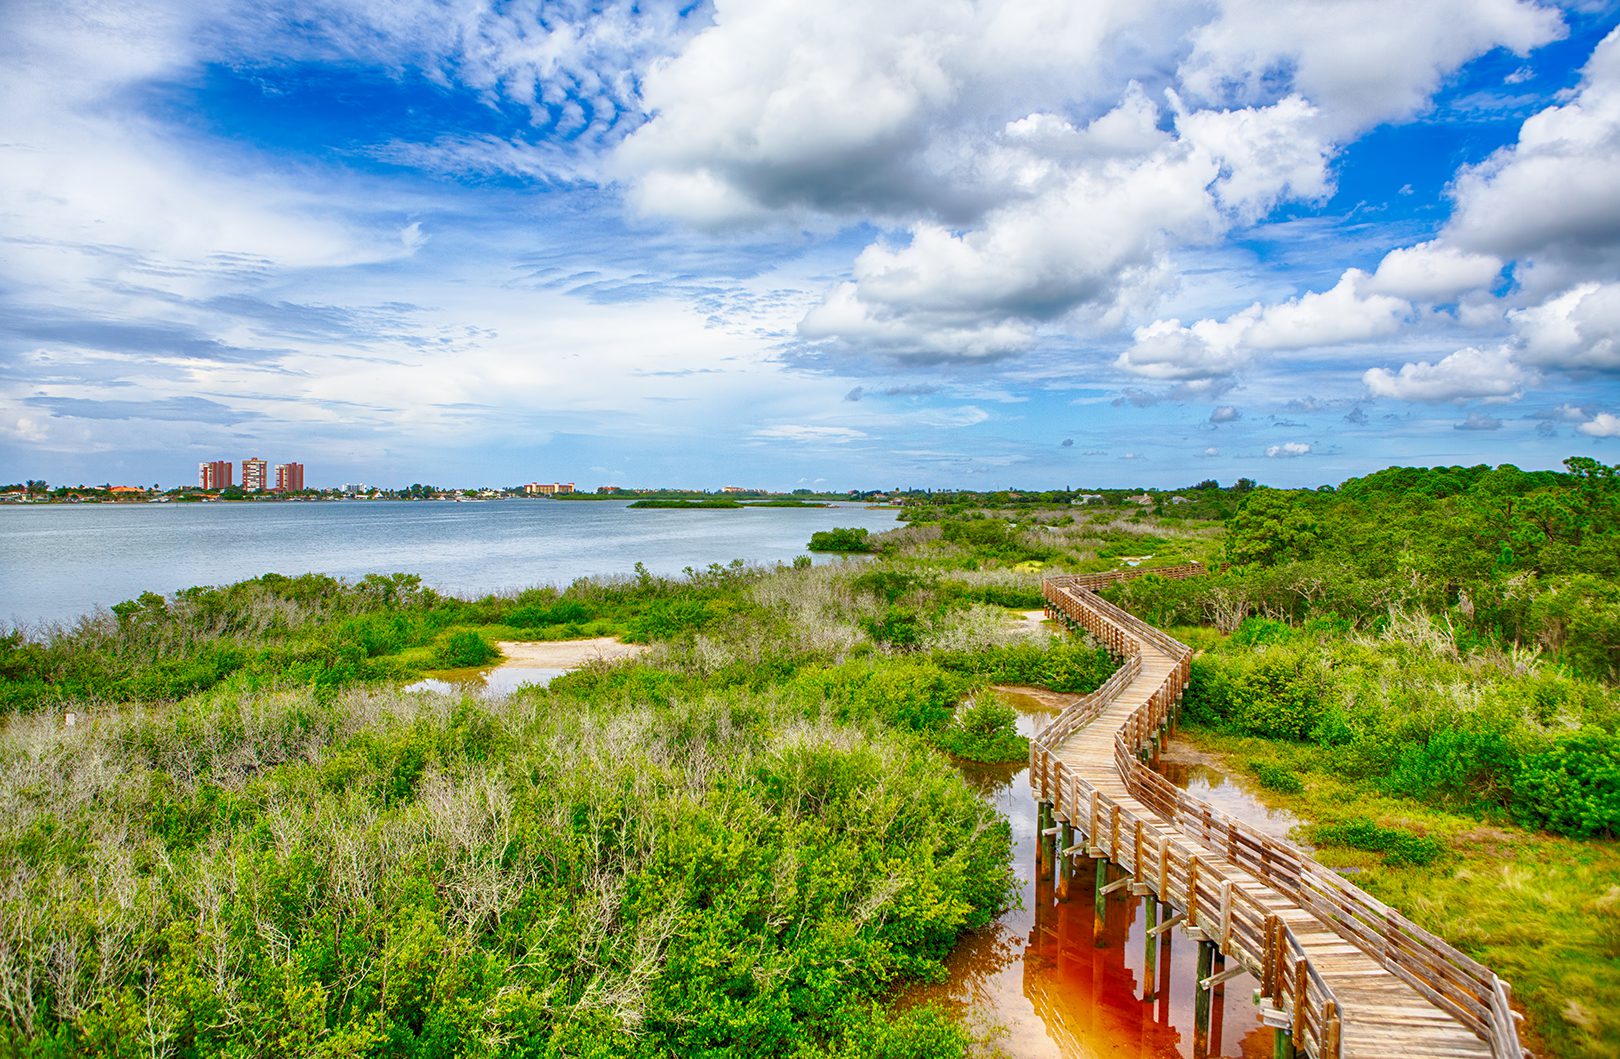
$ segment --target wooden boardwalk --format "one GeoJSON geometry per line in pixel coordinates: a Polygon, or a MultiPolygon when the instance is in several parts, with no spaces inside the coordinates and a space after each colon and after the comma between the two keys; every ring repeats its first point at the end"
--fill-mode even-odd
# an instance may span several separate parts
{"type": "MultiPolygon", "coordinates": [[[[1093,589],[1131,573],[1048,579],[1045,586],[1049,617],[1090,633],[1123,661],[1106,685],[1065,711],[1032,741],[1030,782],[1042,806],[1045,858],[1066,879],[1077,861],[1105,860],[1122,870],[1128,893],[1163,903],[1164,916],[1260,980],[1262,1018],[1279,1030],[1279,1053],[1296,1049],[1320,1059],[1459,1056],[1523,1059],[1507,985],[1486,968],[1366,894],[1288,843],[1260,834],[1174,787],[1145,763],[1171,729],[1189,673],[1190,649],[1097,596],[1093,589]]],[[[1201,567],[1139,572],[1186,578],[1202,572],[1201,567]]],[[[1210,983],[1219,979],[1220,962],[1212,957],[1210,983]]]]}

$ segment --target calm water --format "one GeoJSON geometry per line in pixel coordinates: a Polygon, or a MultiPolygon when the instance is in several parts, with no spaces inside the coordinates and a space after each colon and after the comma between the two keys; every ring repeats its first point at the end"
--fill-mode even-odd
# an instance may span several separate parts
{"type": "Polygon", "coordinates": [[[320,572],[351,579],[372,572],[414,572],[435,588],[459,594],[479,594],[550,583],[565,584],[580,576],[627,574],[639,560],[655,573],[670,574],[740,558],[753,564],[787,560],[804,553],[811,533],[841,525],[864,527],[876,532],[895,527],[896,512],[849,504],[829,507],[683,511],[627,510],[628,501],[512,501],[480,502],[369,502],[214,504],[49,505],[0,507],[0,620],[29,624],[66,620],[149,591],[168,593],[192,585],[224,584],[270,572],[289,574],[320,572]]]}
{"type": "MultiPolygon", "coordinates": [[[[1144,901],[1115,892],[1101,917],[1095,913],[1095,871],[1078,871],[1067,899],[1057,899],[1049,872],[1037,875],[1037,807],[1023,766],[963,765],[964,775],[1012,825],[1014,862],[1023,877],[1020,907],[1008,911],[987,930],[963,938],[947,960],[948,981],[915,991],[907,1000],[935,999],[955,1009],[972,1023],[998,1027],[1000,1048],[1015,1059],[1091,1059],[1097,1057],[1216,1059],[1271,1057],[1272,1033],[1261,1025],[1251,994],[1258,984],[1246,974],[1213,989],[1209,1035],[1193,1032],[1197,946],[1179,927],[1159,937],[1154,976],[1147,976],[1144,901]]],[[[1263,816],[1266,809],[1237,786],[1206,767],[1194,777],[1183,775],[1176,781],[1203,796],[1212,786],[1225,788],[1225,808],[1242,808],[1263,816]]],[[[1019,713],[1019,731],[1031,736],[1056,713],[1021,695],[1002,695],[1019,713]]]]}

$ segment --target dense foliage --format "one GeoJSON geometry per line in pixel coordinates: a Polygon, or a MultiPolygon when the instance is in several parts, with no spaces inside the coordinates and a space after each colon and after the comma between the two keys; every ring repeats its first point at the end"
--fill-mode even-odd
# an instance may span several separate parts
{"type": "Polygon", "coordinates": [[[1337,771],[1370,779],[1390,792],[1574,835],[1620,835],[1620,702],[1612,687],[1619,644],[1620,490],[1613,468],[1573,458],[1567,474],[1482,468],[1419,471],[1396,468],[1319,493],[1257,490],[1231,520],[1224,549],[1233,566],[1212,577],[1168,584],[1149,578],[1120,587],[1117,595],[1162,624],[1200,618],[1232,627],[1232,635],[1196,660],[1188,717],[1238,733],[1309,743],[1330,751],[1337,771]],[[1526,640],[1555,655],[1564,667],[1548,665],[1522,646],[1526,640]]]}
{"type": "Polygon", "coordinates": [[[591,693],[591,680],[489,706],[371,692],[319,702],[302,695],[210,696],[158,712],[128,711],[73,731],[39,721],[13,728],[0,761],[12,792],[0,820],[0,872],[5,878],[0,1039],[20,1054],[635,1055],[869,1054],[917,1057],[960,1050],[964,1035],[928,1011],[896,1016],[874,1003],[902,978],[931,975],[961,930],[984,924],[1005,899],[1010,877],[1005,824],[929,751],[880,727],[855,728],[746,693],[649,705],[632,695],[591,693]]]}
{"type": "Polygon", "coordinates": [[[1514,467],[1394,468],[1318,491],[1256,490],[1228,522],[1223,551],[1230,568],[1211,577],[1169,584],[1140,582],[1119,589],[1119,598],[1160,624],[1213,624],[1228,632],[1250,614],[1298,622],[1324,616],[1375,630],[1394,608],[1439,616],[1479,643],[1537,644],[1586,677],[1612,682],[1620,677],[1620,480],[1616,469],[1587,458],[1571,458],[1566,472],[1524,472],[1514,467]]]}

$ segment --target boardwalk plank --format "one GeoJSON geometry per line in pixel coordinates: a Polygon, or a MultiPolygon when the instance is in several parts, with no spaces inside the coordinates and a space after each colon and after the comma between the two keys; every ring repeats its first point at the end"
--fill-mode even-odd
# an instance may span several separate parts
{"type": "MultiPolygon", "coordinates": [[[[1341,1026],[1341,1055],[1361,1057],[1491,1056],[1492,1047],[1455,1016],[1363,950],[1342,924],[1321,918],[1233,860],[1233,856],[1257,857],[1256,848],[1235,832],[1199,811],[1177,813],[1174,818],[1136,799],[1119,771],[1115,753],[1116,736],[1182,666],[1180,660],[1166,652],[1162,636],[1149,629],[1139,633],[1128,628],[1126,633],[1140,652],[1140,670],[1092,721],[1048,749],[1070,779],[1081,781],[1120,808],[1122,839],[1141,821],[1143,848],[1156,850],[1162,837],[1194,859],[1204,874],[1198,885],[1198,921],[1201,928],[1219,933],[1219,909],[1205,904],[1209,878],[1229,884],[1228,892],[1286,923],[1309,964],[1336,999],[1341,1026]]],[[[1290,848],[1280,867],[1275,860],[1267,870],[1293,888],[1308,858],[1290,848]]],[[[1084,588],[1060,588],[1077,607],[1090,607],[1095,595],[1084,588]]],[[[1179,859],[1170,884],[1174,893],[1185,895],[1189,870],[1179,859]]],[[[1089,843],[1110,841],[1111,811],[1103,811],[1099,819],[1100,835],[1088,835],[1089,843]]],[[[1091,813],[1072,810],[1077,828],[1090,830],[1091,813]]],[[[1157,886],[1156,872],[1146,871],[1143,878],[1157,886]]],[[[1328,900],[1313,893],[1308,900],[1328,900]]]]}

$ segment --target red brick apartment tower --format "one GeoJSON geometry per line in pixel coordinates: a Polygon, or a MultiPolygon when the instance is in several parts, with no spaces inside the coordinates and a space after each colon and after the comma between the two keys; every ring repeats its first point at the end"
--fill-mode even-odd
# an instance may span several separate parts
{"type": "Polygon", "coordinates": [[[263,491],[267,486],[267,462],[261,458],[244,458],[242,462],[242,487],[245,492],[263,491]]]}
{"type": "Polygon", "coordinates": [[[276,492],[302,491],[305,487],[304,482],[304,465],[296,462],[276,465],[276,492]]]}
{"type": "Polygon", "coordinates": [[[213,491],[222,490],[233,485],[233,464],[229,461],[221,461],[217,460],[199,463],[199,487],[204,490],[213,491]]]}

